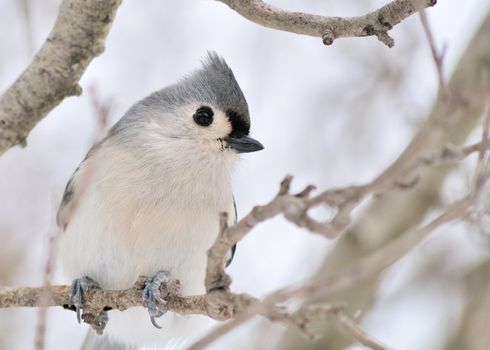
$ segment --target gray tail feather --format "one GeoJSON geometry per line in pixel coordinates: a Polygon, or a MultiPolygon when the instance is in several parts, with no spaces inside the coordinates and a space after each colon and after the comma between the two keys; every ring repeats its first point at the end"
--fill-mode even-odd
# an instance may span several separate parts
{"type": "Polygon", "coordinates": [[[135,350],[136,348],[115,342],[102,335],[103,336],[97,335],[94,331],[90,330],[89,331],[81,348],[81,350],[135,350]]]}

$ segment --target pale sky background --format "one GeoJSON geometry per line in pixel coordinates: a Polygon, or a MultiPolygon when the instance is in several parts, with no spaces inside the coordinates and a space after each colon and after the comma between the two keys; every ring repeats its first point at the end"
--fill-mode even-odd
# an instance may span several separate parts
{"type": "MultiPolygon", "coordinates": [[[[437,79],[428,45],[423,34],[418,16],[412,16],[390,32],[397,44],[390,50],[374,38],[339,39],[327,48],[320,39],[266,29],[244,19],[222,4],[214,1],[125,0],[119,10],[106,44],[106,51],[92,62],[81,81],[83,89],[94,85],[101,100],[114,100],[113,123],[137,100],[171,83],[197,66],[207,50],[215,50],[228,61],[248,100],[252,121],[252,134],[266,146],[264,151],[243,156],[234,174],[234,186],[240,218],[256,204],[267,203],[273,196],[286,173],[295,175],[294,189],[312,183],[320,189],[368,181],[392,161],[409,141],[437,93],[437,79]]],[[[96,118],[88,93],[81,96],[68,98],[45,118],[29,135],[27,148],[13,148],[0,158],[0,253],[16,257],[16,276],[7,282],[11,285],[41,285],[49,238],[56,230],[54,218],[65,184],[93,141],[96,118]]],[[[456,225],[432,238],[385,273],[376,308],[363,320],[363,325],[378,339],[395,349],[435,350],[441,346],[447,332],[457,326],[463,292],[451,286],[434,283],[417,284],[413,281],[427,256],[460,245],[455,261],[463,270],[489,252],[479,247],[478,240],[467,234],[464,225],[456,225]]],[[[260,296],[290,283],[303,280],[314,273],[333,243],[292,226],[279,217],[260,226],[240,244],[230,270],[234,281],[232,289],[260,296]]],[[[59,2],[54,0],[30,0],[31,12],[27,22],[17,0],[0,0],[0,91],[6,89],[27,65],[53,25],[59,2]]],[[[448,44],[445,69],[448,75],[474,31],[490,8],[489,0],[444,0],[428,12],[438,46],[448,44]]],[[[328,15],[360,15],[388,1],[361,1],[289,0],[269,2],[283,8],[328,15]]],[[[0,311],[1,335],[9,334],[9,350],[32,348],[36,313],[32,310],[0,311]]],[[[48,329],[48,349],[65,349],[67,344],[75,344],[83,338],[86,328],[77,324],[75,314],[51,308],[48,329]]],[[[251,333],[263,322],[251,322],[248,326],[231,334],[209,349],[252,348],[254,339],[251,333]]],[[[461,194],[462,171],[457,180],[446,185],[448,199],[461,194]]],[[[280,335],[281,326],[270,328],[271,341],[280,335]]],[[[57,282],[68,282],[57,276],[57,282]]]]}

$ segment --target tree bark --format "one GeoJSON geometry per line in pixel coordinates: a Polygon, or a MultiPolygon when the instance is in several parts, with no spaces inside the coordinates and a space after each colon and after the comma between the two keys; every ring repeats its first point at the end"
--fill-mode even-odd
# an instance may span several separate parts
{"type": "Polygon", "coordinates": [[[92,59],[103,52],[105,40],[115,16],[116,11],[122,0],[64,0],[60,7],[58,16],[54,26],[46,41],[34,58],[32,62],[13,84],[4,93],[0,98],[0,155],[13,146],[20,144],[25,144],[27,136],[34,126],[41,120],[66,97],[73,95],[78,95],[82,92],[78,82],[92,59]]]}
{"type": "Polygon", "coordinates": [[[226,4],[235,11],[249,20],[263,26],[293,33],[321,37],[324,45],[331,45],[335,39],[349,37],[356,37],[375,36],[383,43],[389,47],[394,47],[394,39],[389,36],[388,31],[408,17],[419,11],[436,4],[436,0],[395,0],[363,16],[351,17],[329,17],[299,12],[286,11],[268,4],[260,0],[217,0],[226,4]]]}

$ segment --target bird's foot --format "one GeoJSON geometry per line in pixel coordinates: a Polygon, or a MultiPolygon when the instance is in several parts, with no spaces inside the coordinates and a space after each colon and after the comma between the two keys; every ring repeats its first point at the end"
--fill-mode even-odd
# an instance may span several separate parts
{"type": "Polygon", "coordinates": [[[105,328],[109,320],[108,313],[106,310],[101,310],[103,311],[98,311],[94,313],[88,313],[88,314],[84,312],[82,317],[84,322],[90,325],[95,332],[99,335],[102,335],[105,328]]]}
{"type": "Polygon", "coordinates": [[[107,311],[111,308],[105,308],[102,310],[89,310],[87,314],[85,309],[82,317],[81,311],[84,301],[84,296],[90,288],[100,288],[97,282],[89,277],[85,276],[84,277],[76,279],[71,284],[69,291],[68,305],[66,305],[66,308],[76,311],[78,323],[80,323],[83,317],[83,321],[91,326],[95,330],[97,334],[101,335],[109,320],[107,311]]]}
{"type": "Polygon", "coordinates": [[[69,305],[67,306],[74,306],[77,315],[77,319],[80,324],[81,320],[81,309],[83,305],[84,294],[91,288],[100,288],[98,284],[94,280],[87,276],[83,276],[85,277],[75,279],[72,283],[69,290],[69,297],[68,301],[69,305]]]}
{"type": "Polygon", "coordinates": [[[144,305],[147,307],[152,324],[157,328],[162,328],[157,323],[155,319],[165,314],[168,311],[163,307],[166,303],[161,294],[160,288],[162,284],[165,284],[168,292],[177,292],[179,288],[179,282],[173,279],[169,271],[160,271],[151,277],[145,279],[143,294],[144,305]]]}

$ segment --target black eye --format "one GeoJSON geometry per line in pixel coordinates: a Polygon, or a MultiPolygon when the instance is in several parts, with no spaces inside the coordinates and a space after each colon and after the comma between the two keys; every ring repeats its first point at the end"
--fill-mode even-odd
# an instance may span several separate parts
{"type": "Polygon", "coordinates": [[[193,116],[194,121],[199,125],[204,126],[209,126],[213,121],[213,116],[214,114],[211,108],[206,106],[201,106],[203,107],[198,108],[193,116]]]}

